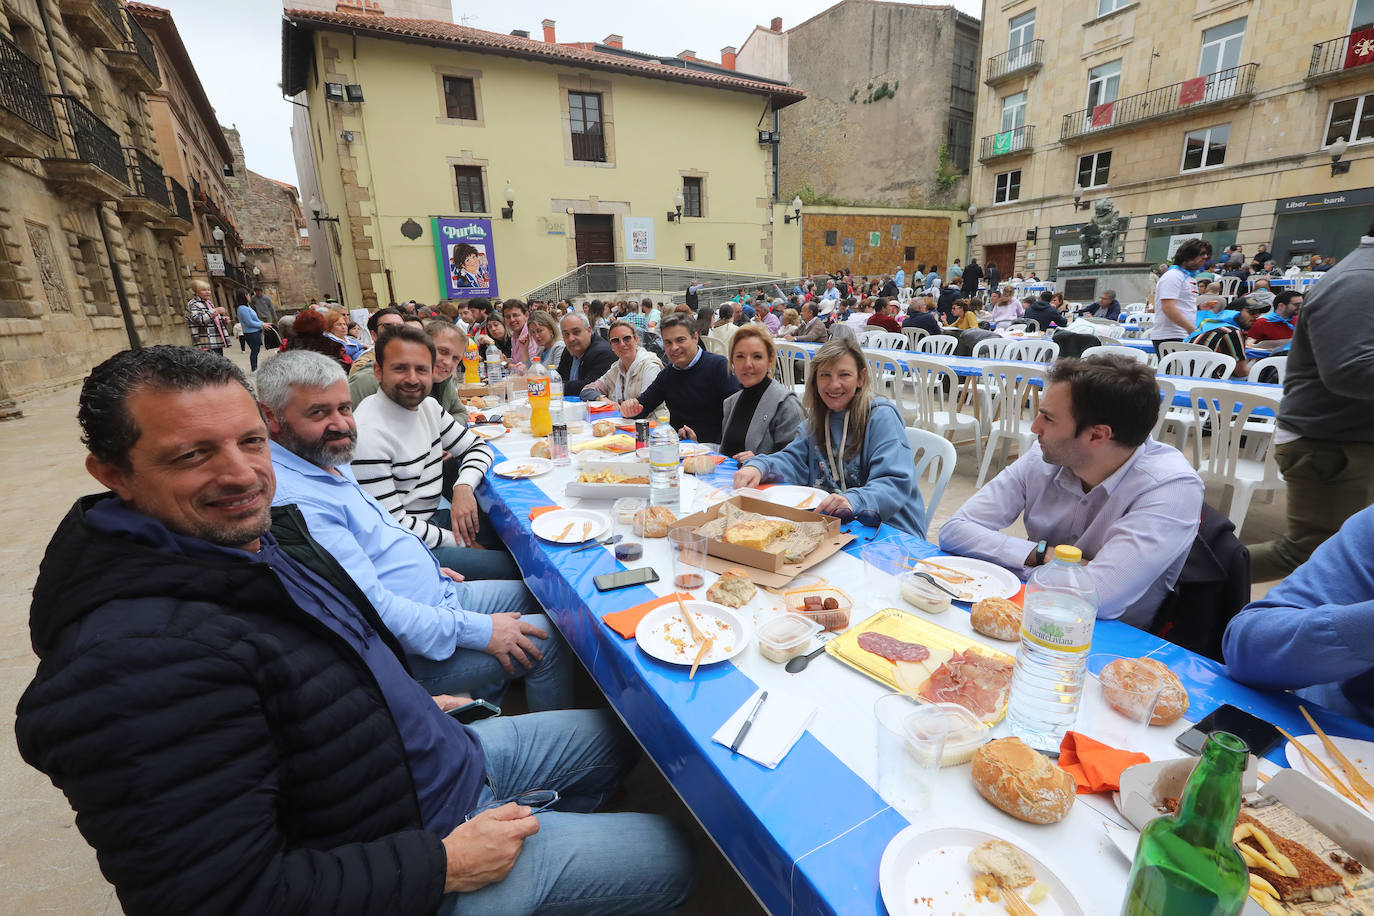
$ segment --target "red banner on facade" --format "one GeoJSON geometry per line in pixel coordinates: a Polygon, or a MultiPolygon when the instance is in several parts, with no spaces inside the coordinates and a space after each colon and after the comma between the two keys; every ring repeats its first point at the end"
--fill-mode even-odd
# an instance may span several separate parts
{"type": "Polygon", "coordinates": [[[1374,63],[1374,28],[1369,28],[1350,34],[1343,68],[1349,68],[1366,64],[1374,63]]]}
{"type": "Polygon", "coordinates": [[[1188,105],[1202,101],[1204,97],[1207,83],[1207,76],[1202,76],[1182,82],[1180,88],[1179,105],[1188,105]]]}
{"type": "Polygon", "coordinates": [[[1103,127],[1108,126],[1112,123],[1114,111],[1114,102],[1108,102],[1094,107],[1092,111],[1091,127],[1103,127]]]}

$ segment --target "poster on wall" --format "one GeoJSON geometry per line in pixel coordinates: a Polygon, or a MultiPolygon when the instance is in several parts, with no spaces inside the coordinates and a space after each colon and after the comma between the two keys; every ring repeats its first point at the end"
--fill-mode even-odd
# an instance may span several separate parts
{"type": "Polygon", "coordinates": [[[1082,245],[1064,245],[1058,249],[1057,267],[1072,266],[1082,263],[1082,245]]]}
{"type": "Polygon", "coordinates": [[[497,296],[496,268],[490,219],[479,219],[433,217],[431,221],[436,253],[441,299],[466,299],[497,296]]]}
{"type": "Polygon", "coordinates": [[[1201,232],[1192,232],[1171,236],[1169,239],[1166,258],[1171,261],[1174,257],[1179,247],[1187,240],[1203,237],[1201,232]]]}
{"type": "Polygon", "coordinates": [[[624,248],[627,260],[652,260],[654,256],[654,220],[650,217],[623,217],[625,237],[624,248]]]}

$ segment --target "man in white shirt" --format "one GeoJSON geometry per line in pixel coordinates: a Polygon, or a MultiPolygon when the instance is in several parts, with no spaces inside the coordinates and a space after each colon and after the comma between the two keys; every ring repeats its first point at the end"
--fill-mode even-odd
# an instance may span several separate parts
{"type": "Polygon", "coordinates": [[[1178,450],[1149,438],[1160,409],[1160,393],[1152,369],[1115,354],[1084,360],[1064,359],[1051,368],[1033,429],[1039,442],[969,499],[939,531],[940,547],[948,552],[990,560],[1024,576],[1044,562],[1048,549],[1061,544],[1077,545],[1083,553],[1100,599],[1098,615],[1148,629],[1161,603],[1175,583],[1199,529],[1204,483],[1178,450]],[[1023,515],[1027,538],[1001,532],[1023,515]]]}
{"type": "Polygon", "coordinates": [[[1155,292],[1156,316],[1150,333],[1157,355],[1162,342],[1181,342],[1196,329],[1197,298],[1198,294],[1196,273],[1211,257],[1213,249],[1210,242],[1200,238],[1184,241],[1176,251],[1173,264],[1157,282],[1155,292]]]}
{"type": "Polygon", "coordinates": [[[840,292],[833,279],[828,279],[825,291],[820,298],[833,304],[829,308],[834,309],[833,303],[838,303],[841,298],[840,292]]]}
{"type": "Polygon", "coordinates": [[[352,466],[359,484],[405,527],[421,538],[442,564],[472,579],[522,579],[518,567],[480,515],[474,494],[494,460],[490,447],[477,435],[461,426],[430,397],[435,350],[433,341],[419,328],[403,324],[382,337],[378,342],[374,367],[381,389],[363,400],[355,411],[359,439],[352,466]],[[451,509],[440,509],[445,455],[458,462],[457,481],[450,495],[451,509]]]}

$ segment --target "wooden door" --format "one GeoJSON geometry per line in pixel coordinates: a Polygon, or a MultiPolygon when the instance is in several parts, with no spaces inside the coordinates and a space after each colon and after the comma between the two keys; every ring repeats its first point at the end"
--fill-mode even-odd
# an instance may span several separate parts
{"type": "MultiPolygon", "coordinates": [[[[609,264],[615,260],[614,247],[614,217],[609,215],[574,214],[574,221],[577,266],[588,264],[609,264]]],[[[589,268],[587,278],[588,292],[612,292],[617,290],[614,267],[589,268]]]]}
{"type": "Polygon", "coordinates": [[[990,245],[984,246],[984,257],[982,261],[983,268],[986,274],[987,266],[991,263],[996,265],[1004,282],[1014,275],[1017,245],[1015,242],[1006,244],[990,245]]]}

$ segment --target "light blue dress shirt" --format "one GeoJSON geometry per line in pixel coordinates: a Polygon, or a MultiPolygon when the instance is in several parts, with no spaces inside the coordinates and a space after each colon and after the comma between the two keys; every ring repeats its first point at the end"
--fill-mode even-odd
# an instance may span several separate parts
{"type": "Polygon", "coordinates": [[[273,441],[270,449],[277,483],[274,505],[295,504],[305,517],[311,535],[342,565],[366,596],[407,653],[439,661],[449,658],[456,648],[483,650],[490,642],[493,626],[490,616],[463,609],[453,582],[441,573],[437,559],[416,534],[401,526],[377,501],[359,486],[348,465],[337,467],[338,476],[308,462],[273,441]]]}

